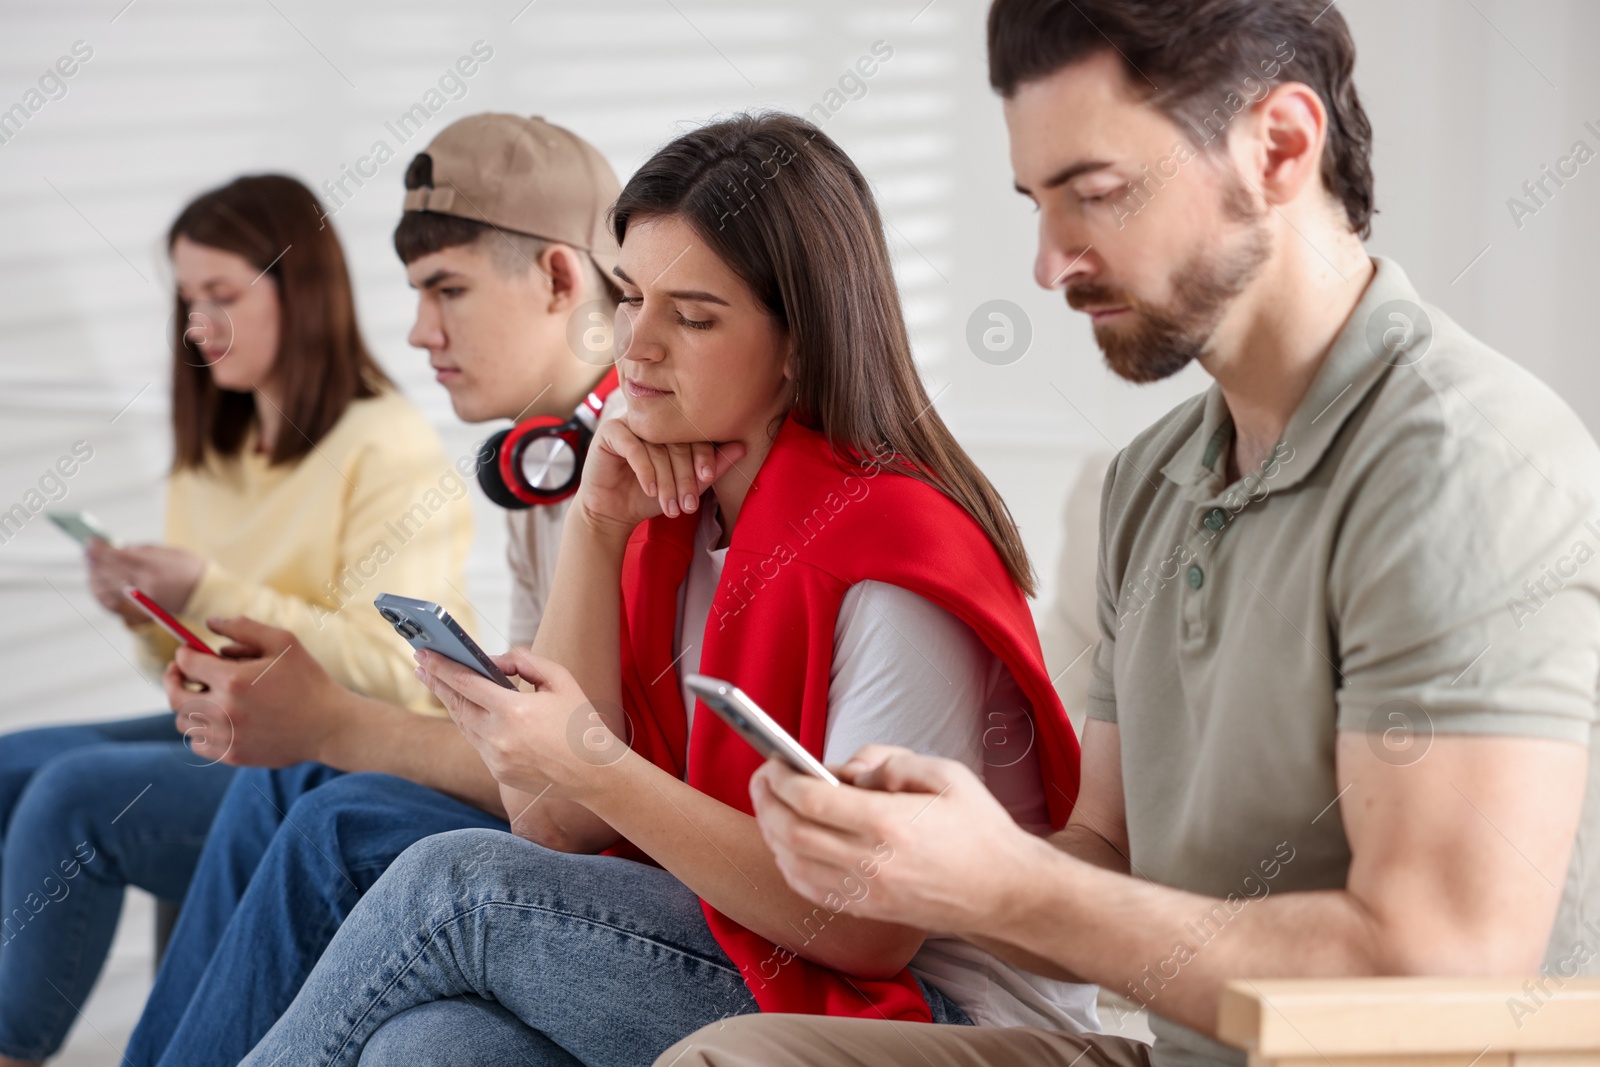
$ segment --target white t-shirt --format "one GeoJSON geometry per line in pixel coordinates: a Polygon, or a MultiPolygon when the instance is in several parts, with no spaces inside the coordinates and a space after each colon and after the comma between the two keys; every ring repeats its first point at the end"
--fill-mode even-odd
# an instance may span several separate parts
{"type": "MultiPolygon", "coordinates": [[[[955,615],[910,591],[870,580],[847,589],[836,621],[823,761],[841,764],[867,743],[889,744],[960,761],[981,777],[1021,826],[1037,834],[1049,832],[1048,810],[1028,701],[1001,660],[955,615]]],[[[1095,986],[1061,982],[1021,971],[960,938],[930,934],[910,964],[912,971],[944,992],[978,1025],[1039,1027],[1075,1032],[1099,1030],[1095,986]]],[[[687,577],[680,589],[674,644],[679,680],[699,670],[700,645],[728,550],[714,548],[722,534],[714,494],[706,494],[687,577]]],[[[684,701],[692,725],[694,695],[684,687],[684,701]]]]}
{"type": "Polygon", "coordinates": [[[508,540],[507,557],[513,578],[508,638],[511,647],[530,647],[533,643],[552,589],[565,517],[573,500],[569,498],[556,504],[537,505],[527,509],[507,511],[508,540]]]}
{"type": "MultiPolygon", "coordinates": [[[[565,518],[574,498],[570,497],[556,504],[545,504],[506,512],[508,532],[507,559],[513,578],[509,632],[510,647],[530,647],[534,642],[538,627],[552,590],[565,518]]],[[[606,398],[600,417],[602,423],[626,414],[626,395],[621,389],[616,389],[606,398]]]]}

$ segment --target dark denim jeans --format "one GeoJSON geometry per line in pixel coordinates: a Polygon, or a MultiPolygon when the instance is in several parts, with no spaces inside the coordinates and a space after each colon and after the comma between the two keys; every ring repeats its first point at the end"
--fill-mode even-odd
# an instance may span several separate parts
{"type": "Polygon", "coordinates": [[[382,774],[347,774],[309,762],[278,770],[241,768],[223,799],[150,997],[125,1055],[130,1067],[209,1065],[234,1067],[287,1008],[331,938],[363,894],[407,847],[429,835],[462,828],[506,828],[504,821],[409,780],[382,774]]]}
{"type": "Polygon", "coordinates": [[[199,758],[184,745],[171,711],[143,718],[32,729],[0,737],[0,1006],[0,1054],[24,1060],[42,1060],[59,1050],[101,971],[112,942],[127,886],[132,884],[170,902],[182,899],[215,812],[234,769],[199,758]]]}
{"type": "MultiPolygon", "coordinates": [[[[431,1067],[462,1062],[603,1067],[644,1065],[694,1030],[723,1018],[759,1010],[737,969],[714,940],[695,894],[665,870],[619,858],[556,852],[498,831],[464,830],[428,838],[406,851],[349,915],[293,1004],[240,1067],[404,1064],[431,1067]]],[[[926,985],[936,1022],[967,1023],[964,1012],[926,985]]]]}

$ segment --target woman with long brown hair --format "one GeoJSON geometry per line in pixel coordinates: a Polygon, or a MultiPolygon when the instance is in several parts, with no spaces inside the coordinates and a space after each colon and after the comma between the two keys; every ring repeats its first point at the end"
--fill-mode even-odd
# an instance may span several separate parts
{"type": "MultiPolygon", "coordinates": [[[[105,608],[126,621],[147,668],[173,676],[175,643],[123,594],[131,585],[223,652],[236,616],[290,629],[339,682],[387,700],[443,713],[411,675],[408,656],[361,589],[381,572],[385,585],[468,612],[457,593],[471,539],[470,505],[429,424],[394,389],[362,343],[343,251],[309,190],[291,177],[242,177],[193,200],[170,226],[167,243],[175,282],[172,419],[175,445],[163,543],[118,547],[96,539],[87,551],[90,589],[105,608]]],[[[0,1065],[41,1062],[61,1046],[109,951],[126,885],[136,885],[167,901],[180,901],[233,767],[195,756],[184,741],[207,696],[196,692],[174,709],[141,718],[28,730],[0,738],[0,826],[4,826],[0,899],[0,1065]]]]}
{"type": "Polygon", "coordinates": [[[749,781],[762,759],[688,689],[697,672],[737,684],[814,755],[837,766],[872,741],[958,758],[980,774],[1018,822],[1041,832],[1064,823],[1076,791],[1077,743],[1047,676],[1027,604],[1031,571],[1007,508],[937,416],[914,369],[879,216],[865,179],[835,143],[802,119],[770,114],[737,118],[688,133],[656,153],[628,182],[613,210],[623,299],[617,329],[626,416],[601,424],[566,524],[556,582],[534,646],[498,661],[533,687],[516,693],[423,653],[420,672],[500,781],[515,835],[467,830],[432,837],[408,849],[352,912],[290,1009],[245,1062],[306,1064],[492,1062],[642,1064],[693,1029],[727,1015],[767,1010],[959,1023],[1029,1022],[1078,1029],[1094,1025],[1092,989],[1022,975],[972,945],[852,913],[891,854],[878,854],[819,908],[788,889],[750,813],[749,781]]]}

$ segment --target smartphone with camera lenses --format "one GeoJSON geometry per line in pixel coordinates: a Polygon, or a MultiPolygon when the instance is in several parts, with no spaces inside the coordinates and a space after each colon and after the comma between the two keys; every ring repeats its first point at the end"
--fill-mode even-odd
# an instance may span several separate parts
{"type": "Polygon", "coordinates": [[[836,786],[841,784],[835,776],[745,693],[727,681],[692,673],[684,679],[684,684],[704,703],[748,743],[765,757],[778,759],[797,771],[817,778],[836,786]]]}
{"type": "Polygon", "coordinates": [[[436,603],[384,593],[374,600],[375,608],[414,649],[428,649],[469,668],[499,685],[511,689],[517,688],[444,608],[436,603]]]}

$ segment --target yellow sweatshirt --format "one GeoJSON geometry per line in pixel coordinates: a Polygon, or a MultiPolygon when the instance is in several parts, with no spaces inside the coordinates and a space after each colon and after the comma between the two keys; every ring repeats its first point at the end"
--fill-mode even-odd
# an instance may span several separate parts
{"type": "MultiPolygon", "coordinates": [[[[438,437],[419,411],[398,393],[356,401],[313,451],[292,464],[275,467],[256,451],[253,431],[238,455],[173,474],[167,493],[166,543],[193,551],[209,562],[181,617],[186,624],[216,648],[227,642],[204,627],[205,617],[242,615],[292,631],[336,681],[360,692],[434,715],[444,711],[415,678],[412,650],[371,605],[378,592],[387,592],[439,602],[471,633],[475,623],[465,595],[464,569],[472,538],[472,512],[465,482],[446,457],[438,437]]],[[[176,644],[151,623],[133,627],[149,665],[165,666],[176,644]]]]}

